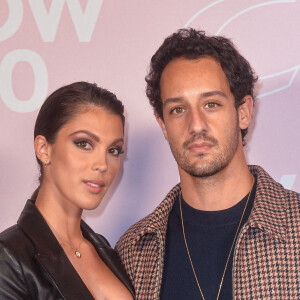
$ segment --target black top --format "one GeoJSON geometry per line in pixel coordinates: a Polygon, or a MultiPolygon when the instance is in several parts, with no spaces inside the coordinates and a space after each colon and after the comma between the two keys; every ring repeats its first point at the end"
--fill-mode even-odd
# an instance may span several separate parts
{"type": "MultiPolygon", "coordinates": [[[[190,206],[182,199],[182,210],[186,237],[191,257],[197,276],[202,291],[206,300],[216,299],[227,258],[247,200],[248,193],[243,199],[231,208],[219,211],[203,211],[195,209],[190,206]]],[[[194,276],[188,256],[183,237],[179,204],[179,199],[176,199],[168,220],[164,266],[162,285],[160,299],[163,300],[190,299],[201,299],[201,295],[194,276]]],[[[219,299],[232,299],[232,267],[234,248],[225,274],[224,280],[219,299]]],[[[254,185],[240,229],[247,220],[249,216],[254,202],[256,187],[256,180],[254,185]]]]}
{"type": "MultiPolygon", "coordinates": [[[[9,228],[0,234],[0,299],[12,300],[23,299],[45,299],[49,300],[54,299],[94,299],[76,271],[50,229],[48,225],[32,201],[28,200],[18,220],[17,224],[9,228]]],[[[129,290],[134,295],[133,287],[121,263],[117,253],[109,246],[107,241],[102,236],[95,233],[85,222],[81,221],[81,229],[84,237],[92,243],[99,256],[103,261],[129,290]]]]}

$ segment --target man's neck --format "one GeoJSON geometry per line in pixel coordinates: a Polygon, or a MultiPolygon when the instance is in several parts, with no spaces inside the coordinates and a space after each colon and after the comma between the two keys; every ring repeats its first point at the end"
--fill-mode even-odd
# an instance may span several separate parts
{"type": "Polygon", "coordinates": [[[182,194],[185,201],[191,206],[196,209],[210,211],[214,211],[226,209],[231,207],[237,203],[250,192],[252,186],[254,181],[254,177],[250,172],[246,163],[246,159],[237,163],[232,162],[222,170],[214,175],[206,177],[194,177],[179,168],[179,172],[181,181],[182,194]]]}

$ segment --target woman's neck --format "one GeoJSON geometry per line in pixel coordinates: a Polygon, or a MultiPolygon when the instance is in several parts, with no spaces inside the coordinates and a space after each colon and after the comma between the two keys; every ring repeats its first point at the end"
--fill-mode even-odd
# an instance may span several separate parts
{"type": "Polygon", "coordinates": [[[45,187],[41,186],[35,204],[54,234],[58,240],[62,240],[66,242],[77,244],[82,238],[80,226],[82,211],[82,209],[80,209],[71,203],[57,197],[50,191],[45,187]]]}

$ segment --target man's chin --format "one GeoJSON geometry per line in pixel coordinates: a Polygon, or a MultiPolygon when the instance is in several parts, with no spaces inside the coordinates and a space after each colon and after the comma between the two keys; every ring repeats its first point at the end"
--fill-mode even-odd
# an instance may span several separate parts
{"type": "Polygon", "coordinates": [[[224,167],[225,166],[220,166],[209,163],[204,163],[204,162],[200,164],[188,165],[184,165],[182,168],[185,172],[194,177],[203,178],[209,177],[214,175],[221,171],[224,167]]]}

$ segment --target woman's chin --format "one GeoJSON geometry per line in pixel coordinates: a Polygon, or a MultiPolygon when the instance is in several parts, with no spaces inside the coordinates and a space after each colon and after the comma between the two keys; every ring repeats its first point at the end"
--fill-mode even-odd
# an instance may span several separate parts
{"type": "Polygon", "coordinates": [[[96,200],[92,201],[91,201],[83,203],[81,208],[84,210],[93,210],[97,208],[100,204],[102,200],[101,198],[100,200],[94,201],[96,200]]]}

